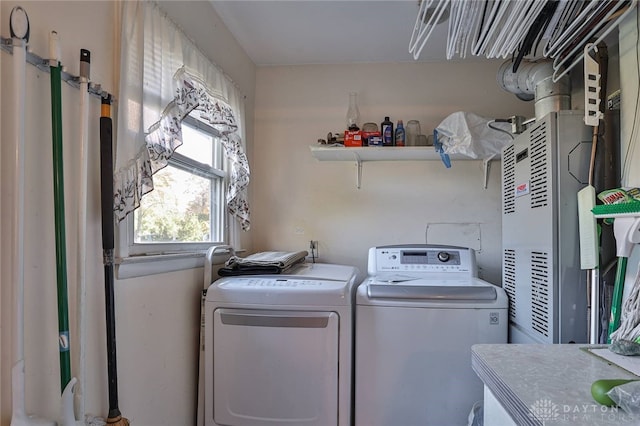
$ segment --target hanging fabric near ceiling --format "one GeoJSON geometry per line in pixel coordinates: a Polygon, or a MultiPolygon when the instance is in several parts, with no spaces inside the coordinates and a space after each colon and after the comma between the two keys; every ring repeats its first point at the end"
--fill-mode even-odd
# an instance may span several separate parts
{"type": "Polygon", "coordinates": [[[247,194],[249,179],[249,165],[244,150],[242,121],[244,114],[243,97],[230,79],[206,58],[179,28],[154,3],[145,1],[122,1],[121,20],[121,48],[120,81],[114,186],[115,198],[115,214],[119,221],[139,206],[142,196],[153,189],[153,174],[167,165],[167,161],[182,143],[181,120],[195,109],[200,119],[207,122],[220,132],[225,154],[229,164],[229,176],[226,198],[228,212],[237,219],[244,231],[250,228],[250,216],[247,194]]]}

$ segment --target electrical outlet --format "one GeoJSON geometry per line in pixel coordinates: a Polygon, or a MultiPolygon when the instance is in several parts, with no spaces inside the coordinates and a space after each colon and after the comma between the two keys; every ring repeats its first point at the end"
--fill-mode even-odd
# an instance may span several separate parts
{"type": "Polygon", "coordinates": [[[314,260],[318,258],[318,241],[316,240],[310,240],[309,251],[310,249],[310,254],[313,260],[314,260]]]}

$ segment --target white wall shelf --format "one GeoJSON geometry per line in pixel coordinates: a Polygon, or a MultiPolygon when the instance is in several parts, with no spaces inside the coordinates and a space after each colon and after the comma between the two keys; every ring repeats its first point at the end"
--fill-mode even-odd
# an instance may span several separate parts
{"type": "MultiPolygon", "coordinates": [[[[440,161],[440,155],[435,150],[433,146],[399,147],[343,147],[309,146],[313,157],[320,161],[353,161],[359,159],[363,162],[368,161],[430,161],[435,160],[440,161]]],[[[471,159],[462,155],[449,155],[452,160],[471,159]]]]}
{"type": "MultiPolygon", "coordinates": [[[[399,147],[359,147],[325,146],[313,145],[309,146],[312,156],[319,161],[355,161],[357,166],[357,178],[356,185],[359,190],[361,186],[362,163],[370,161],[436,161],[441,162],[440,154],[436,152],[433,146],[399,147]]],[[[476,160],[460,154],[450,154],[449,156],[452,161],[469,160],[483,162],[484,176],[484,187],[486,190],[489,169],[491,160],[476,160]]],[[[501,158],[498,156],[493,159],[501,158]]]]}

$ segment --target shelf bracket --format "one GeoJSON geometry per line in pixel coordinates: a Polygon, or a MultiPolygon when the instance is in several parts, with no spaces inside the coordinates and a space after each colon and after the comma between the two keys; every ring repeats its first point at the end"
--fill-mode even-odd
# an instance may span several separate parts
{"type": "Polygon", "coordinates": [[[353,152],[354,158],[356,162],[357,172],[356,170],[357,175],[356,176],[356,185],[357,189],[361,189],[362,171],[362,161],[359,155],[355,152],[353,152]]]}

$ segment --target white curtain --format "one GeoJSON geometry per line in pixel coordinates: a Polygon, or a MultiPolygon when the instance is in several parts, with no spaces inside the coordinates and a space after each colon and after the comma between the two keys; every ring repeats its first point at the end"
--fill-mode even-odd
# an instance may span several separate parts
{"type": "Polygon", "coordinates": [[[230,166],[226,199],[228,212],[237,219],[243,230],[250,228],[250,217],[247,199],[247,189],[249,182],[249,167],[242,139],[243,97],[233,83],[221,70],[211,63],[155,3],[147,1],[123,1],[121,13],[122,28],[120,38],[121,49],[120,80],[114,187],[115,196],[114,205],[116,217],[120,220],[139,206],[141,197],[153,189],[153,174],[167,165],[167,160],[182,143],[181,120],[192,111],[198,111],[200,119],[207,121],[220,132],[225,154],[230,166]]]}

